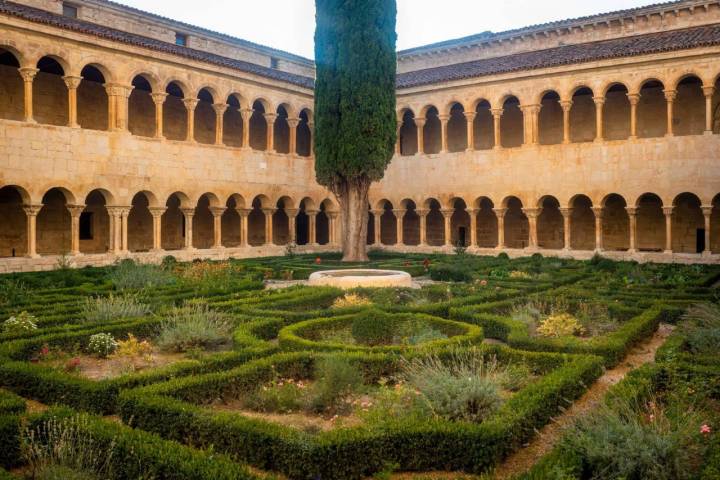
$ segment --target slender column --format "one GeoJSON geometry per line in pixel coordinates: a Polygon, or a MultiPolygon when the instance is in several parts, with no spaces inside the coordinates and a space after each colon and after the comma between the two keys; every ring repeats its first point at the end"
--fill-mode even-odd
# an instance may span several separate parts
{"type": "Polygon", "coordinates": [[[214,104],[213,108],[216,114],[215,145],[223,145],[223,140],[224,136],[223,132],[224,122],[224,114],[227,109],[228,105],[226,104],[214,104]]]}
{"type": "Polygon", "coordinates": [[[153,246],[152,250],[157,252],[162,250],[162,216],[168,208],[165,207],[150,207],[149,209],[151,214],[153,218],[153,246]]]}
{"type": "Polygon", "coordinates": [[[254,111],[253,109],[241,109],[240,111],[243,123],[242,148],[245,149],[250,149],[250,120],[252,115],[254,111]]]}
{"type": "Polygon", "coordinates": [[[79,229],[80,217],[86,206],[84,205],[67,205],[66,208],[70,212],[71,218],[71,244],[70,255],[80,255],[80,246],[79,229]]]}
{"type": "Polygon", "coordinates": [[[394,209],[393,212],[396,218],[396,239],[397,237],[396,245],[403,245],[404,243],[403,227],[404,215],[406,211],[405,209],[394,209]]]}
{"type": "Polygon", "coordinates": [[[703,86],[703,93],[705,98],[706,110],[706,124],[704,133],[707,135],[713,134],[713,114],[712,103],[713,97],[715,90],[715,86],[703,86]]]}
{"type": "Polygon", "coordinates": [[[477,112],[465,112],[464,115],[466,120],[467,126],[467,146],[466,151],[470,152],[474,150],[474,146],[475,142],[474,137],[474,121],[477,115],[477,112]]]}
{"type": "Polygon", "coordinates": [[[66,85],[68,92],[68,126],[71,128],[78,128],[80,127],[77,121],[77,90],[82,80],[82,77],[72,76],[65,76],[63,79],[66,85]]]}
{"type": "Polygon", "coordinates": [[[114,254],[120,254],[122,251],[122,207],[114,206],[106,206],[110,220],[110,224],[109,226],[110,240],[109,251],[114,254]]]}
{"type": "Polygon", "coordinates": [[[520,107],[523,117],[523,145],[529,145],[533,144],[534,132],[534,118],[533,114],[535,105],[521,105],[520,107]]]}
{"type": "Polygon", "coordinates": [[[402,119],[397,119],[396,135],[395,154],[399,156],[400,154],[401,156],[401,130],[403,123],[402,119]]]}
{"type": "Polygon", "coordinates": [[[444,218],[444,231],[445,243],[444,241],[445,246],[452,246],[452,239],[451,237],[452,233],[451,222],[452,216],[455,211],[454,209],[441,209],[441,212],[444,218]]]}
{"type": "Polygon", "coordinates": [[[595,142],[602,142],[604,139],[604,121],[603,117],[604,111],[605,98],[597,96],[598,97],[592,97],[595,103],[596,111],[596,133],[595,142]]]}
{"type": "Polygon", "coordinates": [[[467,208],[466,210],[469,215],[470,219],[470,246],[473,247],[477,246],[477,216],[479,212],[479,209],[473,208],[467,208]]]}
{"type": "Polygon", "coordinates": [[[297,118],[289,118],[287,120],[289,127],[289,155],[297,155],[297,128],[301,120],[297,118]]]}
{"type": "Polygon", "coordinates": [[[665,217],[666,235],[665,249],[665,253],[671,254],[673,249],[672,248],[672,215],[674,207],[670,206],[668,207],[663,207],[663,213],[665,217]]]}
{"type": "Polygon", "coordinates": [[[491,113],[493,117],[494,141],[494,149],[498,149],[502,148],[501,123],[501,118],[505,110],[501,108],[499,109],[491,109],[491,113]]]}
{"type": "Polygon", "coordinates": [[[244,208],[236,208],[237,211],[240,217],[240,247],[246,247],[249,245],[248,238],[248,220],[251,210],[244,208]]]}
{"type": "Polygon", "coordinates": [[[538,208],[523,208],[523,212],[527,216],[529,225],[529,248],[538,248],[537,223],[537,219],[540,214],[542,209],[538,208]]]}
{"type": "Polygon", "coordinates": [[[116,131],[125,132],[128,128],[127,124],[128,100],[130,93],[134,87],[117,84],[106,84],[105,86],[108,97],[108,131],[116,131]]]}
{"type": "Polygon", "coordinates": [[[164,132],[163,111],[164,103],[168,94],[163,92],[156,93],[152,93],[151,96],[155,105],[155,138],[162,139],[164,138],[164,132]]]}
{"type": "Polygon", "coordinates": [[[338,245],[339,243],[338,239],[339,235],[339,221],[338,223],[339,213],[337,212],[331,212],[327,213],[329,221],[330,241],[330,245],[338,245]]]}
{"type": "Polygon", "coordinates": [[[537,104],[527,106],[529,117],[528,125],[530,130],[528,139],[530,144],[535,145],[539,145],[539,114],[541,109],[541,105],[537,104]]]}
{"type": "Polygon", "coordinates": [[[711,243],[710,245],[711,237],[711,218],[713,210],[713,205],[703,205],[701,207],[704,218],[705,236],[705,247],[702,255],[711,255],[711,243]]]}
{"type": "Polygon", "coordinates": [[[508,208],[494,208],[493,210],[496,215],[498,223],[498,239],[496,248],[501,249],[505,248],[505,243],[504,220],[505,215],[507,212],[508,208]]]}
{"type": "Polygon", "coordinates": [[[591,207],[594,214],[595,222],[595,250],[599,252],[603,250],[603,217],[604,211],[603,207],[591,207]]]}
{"type": "Polygon", "coordinates": [[[381,246],[381,216],[384,214],[384,210],[373,210],[374,226],[374,237],[375,235],[374,244],[376,246],[381,246]]]}
{"type": "Polygon", "coordinates": [[[19,71],[24,83],[24,121],[30,123],[36,123],[33,117],[33,81],[39,71],[37,68],[20,68],[19,71]]]}
{"type": "Polygon", "coordinates": [[[317,246],[316,223],[317,211],[305,211],[308,216],[308,244],[313,246],[317,246]]]}
{"type": "Polygon", "coordinates": [[[424,127],[427,119],[421,118],[415,118],[415,122],[417,130],[417,143],[418,141],[417,150],[417,154],[421,156],[424,152],[424,127]]]}
{"type": "Polygon", "coordinates": [[[564,250],[571,250],[571,225],[572,213],[573,209],[570,207],[566,208],[560,208],[559,210],[563,217],[563,223],[564,231],[563,229],[564,237],[564,250]]]}
{"type": "Polygon", "coordinates": [[[567,100],[560,102],[563,112],[563,144],[567,144],[571,143],[570,128],[570,114],[573,103],[571,100],[567,100]]]}
{"type": "Polygon", "coordinates": [[[418,214],[420,221],[420,242],[419,246],[427,246],[427,232],[426,221],[429,210],[427,209],[416,209],[416,213],[418,214]]]}
{"type": "MultiPolygon", "coordinates": [[[[38,258],[37,249],[37,231],[36,224],[37,216],[44,205],[23,205],[23,209],[26,215],[27,247],[26,256],[30,258],[38,258]]],[[[708,218],[708,224],[709,222],[709,216],[708,218]]]]}
{"type": "Polygon", "coordinates": [[[664,90],[664,92],[667,104],[667,127],[666,136],[673,136],[674,134],[673,123],[674,111],[674,102],[677,96],[677,90],[664,90]]]}
{"type": "Polygon", "coordinates": [[[120,207],[120,216],[121,224],[120,222],[121,234],[121,252],[126,254],[129,250],[128,245],[128,220],[131,207],[120,207]]]}
{"type": "Polygon", "coordinates": [[[639,103],[640,99],[640,93],[628,93],[627,96],[631,107],[630,111],[631,115],[630,122],[630,139],[637,139],[637,107],[639,103]]]}
{"type": "Polygon", "coordinates": [[[310,120],[307,124],[310,131],[310,156],[314,158],[314,122],[310,120]]]}
{"type": "Polygon", "coordinates": [[[441,149],[440,153],[448,153],[448,123],[450,116],[446,114],[438,115],[441,124],[441,149]]]}
{"type": "Polygon", "coordinates": [[[187,132],[186,141],[191,142],[195,142],[194,133],[194,124],[195,110],[199,100],[195,98],[186,98],[182,100],[185,105],[187,113],[187,132]]]}
{"type": "MultiPolygon", "coordinates": [[[[286,208],[285,212],[288,218],[288,223],[289,243],[296,243],[296,218],[300,209],[292,208],[286,208]]],[[[330,228],[330,235],[332,238],[332,228],[330,228]]]]}
{"type": "Polygon", "coordinates": [[[180,209],[183,214],[185,218],[185,242],[184,249],[189,250],[193,250],[193,220],[195,213],[195,208],[192,207],[188,208],[182,208],[180,209]]]}
{"type": "Polygon", "coordinates": [[[273,236],[273,215],[277,209],[275,208],[263,208],[262,211],[265,216],[265,245],[274,245],[273,236]]]}
{"type": "Polygon", "coordinates": [[[213,216],[213,240],[213,248],[223,248],[222,241],[222,217],[225,211],[227,210],[226,207],[210,207],[210,210],[213,216]]]}
{"type": "Polygon", "coordinates": [[[637,248],[637,207],[625,207],[629,217],[629,230],[630,228],[629,237],[630,235],[629,244],[629,252],[634,253],[637,248]]]}
{"type": "Polygon", "coordinates": [[[274,124],[277,117],[277,113],[265,113],[264,116],[267,125],[267,129],[266,151],[273,153],[275,152],[274,139],[274,124]]]}

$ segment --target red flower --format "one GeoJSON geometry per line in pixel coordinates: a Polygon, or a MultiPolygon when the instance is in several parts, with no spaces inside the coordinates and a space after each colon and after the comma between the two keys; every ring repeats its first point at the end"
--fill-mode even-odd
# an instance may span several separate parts
{"type": "Polygon", "coordinates": [[[711,433],[711,429],[709,425],[705,424],[703,424],[700,429],[700,433],[703,435],[708,435],[711,433]]]}
{"type": "Polygon", "coordinates": [[[315,263],[319,265],[320,264],[322,263],[322,259],[320,257],[316,257],[315,262],[315,263]]]}
{"type": "Polygon", "coordinates": [[[46,344],[44,344],[41,349],[40,351],[40,355],[43,356],[47,356],[50,352],[49,346],[46,344]]]}

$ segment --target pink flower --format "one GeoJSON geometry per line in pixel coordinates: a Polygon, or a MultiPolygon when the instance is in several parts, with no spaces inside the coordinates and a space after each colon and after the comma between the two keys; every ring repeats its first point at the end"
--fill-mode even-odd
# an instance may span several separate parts
{"type": "Polygon", "coordinates": [[[487,280],[481,280],[480,285],[482,286],[486,286],[487,284],[487,280]]]}
{"type": "Polygon", "coordinates": [[[650,422],[654,422],[655,416],[654,414],[650,414],[649,417],[650,422]]]}
{"type": "Polygon", "coordinates": [[[711,433],[711,429],[709,425],[705,424],[703,424],[700,428],[700,433],[704,435],[708,435],[711,433]]]}

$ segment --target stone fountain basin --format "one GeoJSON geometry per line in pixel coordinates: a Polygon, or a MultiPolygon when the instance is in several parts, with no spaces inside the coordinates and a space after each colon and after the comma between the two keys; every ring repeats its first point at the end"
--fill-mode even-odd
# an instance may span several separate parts
{"type": "Polygon", "coordinates": [[[330,286],[345,289],[350,289],[360,287],[367,287],[371,288],[380,287],[403,287],[412,288],[413,286],[411,275],[403,271],[371,269],[343,269],[341,270],[331,270],[319,271],[311,274],[308,281],[309,286],[330,286]]]}

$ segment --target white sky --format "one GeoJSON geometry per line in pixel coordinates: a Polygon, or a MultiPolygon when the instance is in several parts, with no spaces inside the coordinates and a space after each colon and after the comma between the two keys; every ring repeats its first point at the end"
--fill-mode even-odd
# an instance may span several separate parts
{"type": "MultiPolygon", "coordinates": [[[[604,0],[600,2],[577,0],[398,0],[398,50],[474,34],[489,30],[497,32],[536,24],[646,5],[655,2],[651,0],[604,0]]],[[[314,0],[117,0],[121,3],[177,20],[304,56],[313,59],[314,11],[314,0]]]]}

